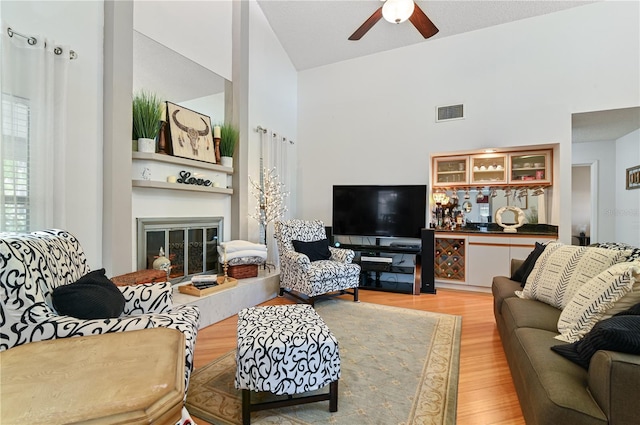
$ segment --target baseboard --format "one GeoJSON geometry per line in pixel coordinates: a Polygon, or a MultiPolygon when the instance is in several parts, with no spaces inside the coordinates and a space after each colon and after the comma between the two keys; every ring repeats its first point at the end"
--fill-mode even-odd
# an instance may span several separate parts
{"type": "Polygon", "coordinates": [[[198,297],[180,293],[175,285],[173,292],[173,306],[187,304],[197,306],[200,310],[200,329],[235,315],[243,308],[251,307],[262,303],[277,296],[279,289],[279,271],[271,269],[271,271],[265,270],[259,267],[258,277],[238,279],[238,286],[216,292],[206,296],[198,297]]]}
{"type": "Polygon", "coordinates": [[[438,289],[442,288],[447,289],[451,289],[460,291],[482,293],[491,293],[491,287],[484,287],[468,285],[464,284],[448,283],[441,281],[436,281],[435,287],[438,289]]]}

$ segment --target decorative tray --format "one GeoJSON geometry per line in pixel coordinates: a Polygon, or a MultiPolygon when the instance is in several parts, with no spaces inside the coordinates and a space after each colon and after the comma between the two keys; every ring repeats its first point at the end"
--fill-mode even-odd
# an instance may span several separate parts
{"type": "Polygon", "coordinates": [[[203,289],[198,289],[192,284],[182,285],[178,287],[179,292],[194,296],[200,297],[226,289],[231,288],[237,286],[238,281],[234,278],[228,277],[226,282],[224,282],[224,276],[218,276],[218,284],[215,286],[203,289]]]}

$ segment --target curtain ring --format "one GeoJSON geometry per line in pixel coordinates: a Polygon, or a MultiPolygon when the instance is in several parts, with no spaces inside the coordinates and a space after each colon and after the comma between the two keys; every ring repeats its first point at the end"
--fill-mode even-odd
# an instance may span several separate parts
{"type": "Polygon", "coordinates": [[[35,37],[23,35],[23,34],[13,31],[12,28],[8,27],[7,30],[9,37],[14,37],[12,36],[17,35],[21,37],[26,38],[29,45],[35,45],[37,44],[37,40],[35,37]]]}

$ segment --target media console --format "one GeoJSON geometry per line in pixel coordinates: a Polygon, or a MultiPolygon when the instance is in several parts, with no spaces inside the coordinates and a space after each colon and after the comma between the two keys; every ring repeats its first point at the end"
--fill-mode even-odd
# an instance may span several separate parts
{"type": "Polygon", "coordinates": [[[400,244],[392,243],[388,245],[381,245],[381,238],[376,238],[376,245],[337,243],[333,240],[330,228],[326,230],[332,245],[353,250],[356,254],[354,261],[361,266],[360,289],[366,289],[405,293],[416,295],[423,293],[435,294],[435,287],[433,271],[434,253],[433,245],[435,241],[433,231],[429,229],[423,229],[420,244],[400,244]]]}

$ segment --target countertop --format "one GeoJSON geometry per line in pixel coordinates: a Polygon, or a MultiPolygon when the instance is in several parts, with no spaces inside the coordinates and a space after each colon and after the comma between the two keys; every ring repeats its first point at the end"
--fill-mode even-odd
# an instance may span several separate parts
{"type": "Polygon", "coordinates": [[[558,233],[558,226],[543,224],[525,224],[519,228],[518,228],[516,233],[505,233],[502,227],[495,223],[473,223],[457,229],[452,230],[440,229],[435,230],[436,234],[446,234],[450,233],[463,234],[471,234],[476,235],[480,234],[503,235],[515,236],[520,235],[547,236],[557,237],[558,233]]]}

